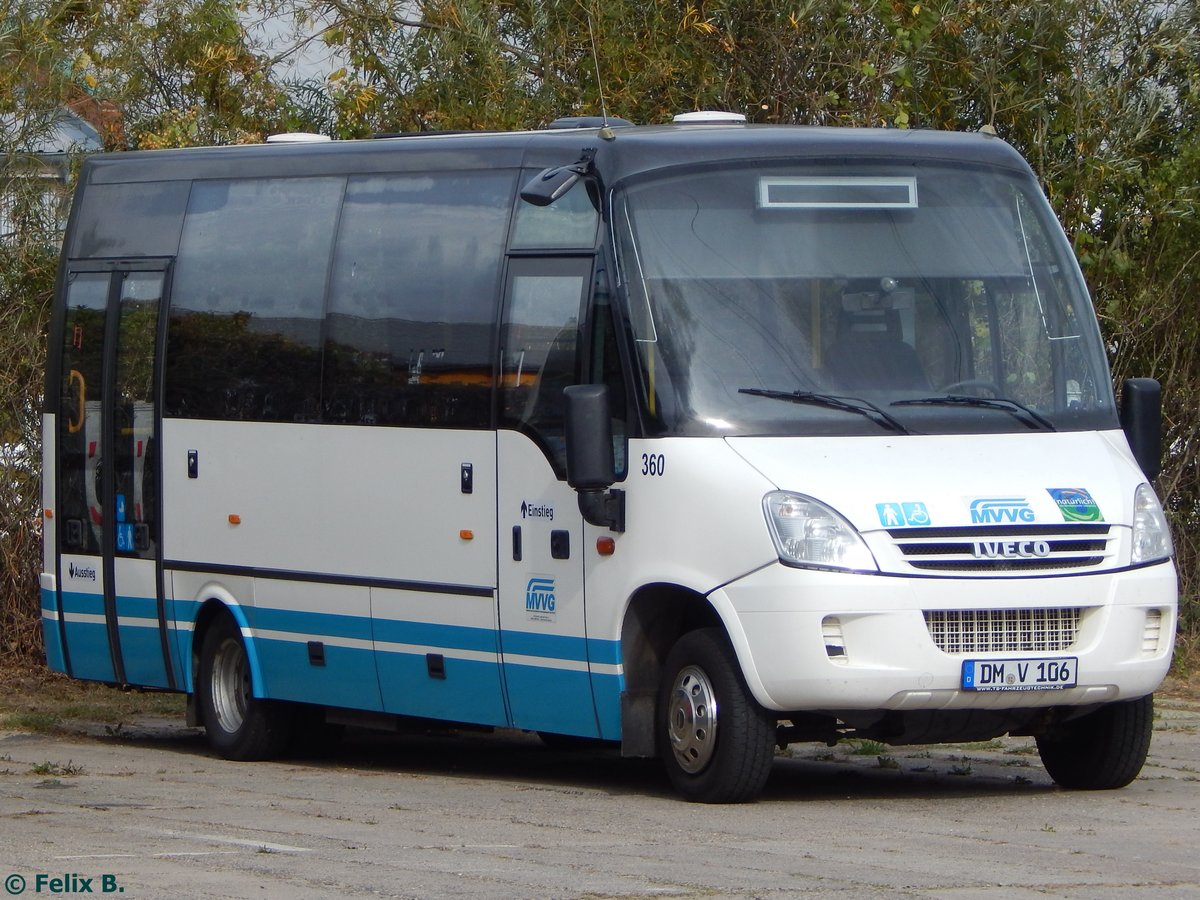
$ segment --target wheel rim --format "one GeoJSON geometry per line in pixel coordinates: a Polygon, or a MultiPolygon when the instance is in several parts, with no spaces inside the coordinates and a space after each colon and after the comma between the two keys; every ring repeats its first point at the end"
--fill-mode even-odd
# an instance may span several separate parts
{"type": "Polygon", "coordinates": [[[230,734],[237,732],[243,724],[250,695],[250,676],[245,653],[240,642],[233,638],[228,638],[221,643],[215,656],[212,670],[211,689],[213,706],[219,728],[230,734]]]}
{"type": "Polygon", "coordinates": [[[670,696],[667,714],[668,734],[676,761],[685,772],[695,774],[703,770],[711,760],[716,747],[718,716],[716,696],[712,684],[704,670],[696,666],[687,666],[677,674],[670,696]]]}

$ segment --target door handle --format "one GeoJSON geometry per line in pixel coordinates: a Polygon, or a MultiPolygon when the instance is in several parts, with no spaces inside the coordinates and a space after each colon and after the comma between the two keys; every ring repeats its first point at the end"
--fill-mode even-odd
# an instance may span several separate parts
{"type": "Polygon", "coordinates": [[[73,369],[69,371],[68,384],[73,385],[78,383],[78,394],[77,419],[68,419],[68,433],[73,434],[77,433],[83,428],[85,417],[86,382],[82,373],[77,370],[73,369]]]}

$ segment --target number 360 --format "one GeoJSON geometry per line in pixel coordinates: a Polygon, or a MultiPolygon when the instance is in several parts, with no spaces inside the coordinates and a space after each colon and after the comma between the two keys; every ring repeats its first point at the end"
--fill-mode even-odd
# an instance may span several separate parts
{"type": "Polygon", "coordinates": [[[651,476],[663,476],[665,467],[665,458],[663,454],[651,454],[643,453],[641,456],[641,474],[651,476]]]}

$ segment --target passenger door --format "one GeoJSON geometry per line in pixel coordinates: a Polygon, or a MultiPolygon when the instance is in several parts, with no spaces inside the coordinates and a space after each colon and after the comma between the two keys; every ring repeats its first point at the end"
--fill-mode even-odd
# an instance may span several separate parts
{"type": "Polygon", "coordinates": [[[498,435],[499,617],[503,671],[513,726],[525,729],[595,737],[599,735],[590,680],[585,613],[583,523],[575,493],[565,481],[565,436],[563,387],[579,382],[580,330],[593,268],[593,256],[519,257],[510,260],[502,328],[501,428],[498,435]]]}
{"type": "Polygon", "coordinates": [[[61,387],[57,417],[56,470],[58,528],[57,611],[69,674],[79,678],[173,688],[162,584],[159,486],[160,362],[163,343],[162,311],[168,264],[164,259],[127,264],[95,264],[73,267],[68,275],[66,319],[59,374],[61,387]]]}

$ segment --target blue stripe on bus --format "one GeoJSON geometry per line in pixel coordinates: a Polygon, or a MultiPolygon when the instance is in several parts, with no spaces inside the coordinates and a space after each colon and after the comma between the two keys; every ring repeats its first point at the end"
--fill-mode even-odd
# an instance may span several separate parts
{"type": "Polygon", "coordinates": [[[389,713],[504,727],[510,725],[505,704],[498,663],[446,657],[443,661],[444,679],[430,676],[427,659],[424,653],[379,652],[375,655],[385,710],[389,713]]]}
{"type": "Polygon", "coordinates": [[[503,630],[501,634],[501,645],[505,653],[533,657],[583,662],[587,660],[587,645],[584,638],[566,635],[553,635],[503,630]]]}
{"type": "Polygon", "coordinates": [[[133,684],[164,688],[169,686],[164,660],[157,601],[152,598],[118,595],[116,600],[122,661],[126,681],[133,684]],[[130,620],[137,620],[137,624],[131,624],[130,620]]]}
{"type": "MultiPolygon", "coordinates": [[[[538,665],[537,660],[620,665],[620,641],[519,631],[498,632],[485,628],[241,605],[238,610],[252,629],[275,634],[254,636],[250,648],[264,671],[263,697],[371,710],[396,714],[596,736],[617,740],[620,736],[620,696],[624,680],[619,674],[599,674],[538,665]],[[504,678],[511,697],[537,698],[538,712],[528,712],[531,704],[517,703],[526,711],[513,722],[507,712],[500,675],[501,644],[505,652],[527,658],[520,664],[507,663],[504,678]],[[408,650],[340,647],[325,641],[339,638],[412,647],[408,650]],[[445,679],[430,677],[426,654],[444,653],[445,679]],[[311,665],[306,647],[309,640],[324,642],[325,666],[311,665]],[[450,655],[455,650],[498,655],[494,661],[457,659],[450,655]],[[590,694],[595,706],[579,701],[590,694]]],[[[168,600],[168,618],[182,624],[193,620],[203,603],[192,600],[168,600]]],[[[178,660],[190,659],[191,631],[176,628],[178,660]]],[[[191,683],[183,680],[185,666],[178,665],[177,678],[191,690],[191,683]]],[[[153,609],[153,601],[146,601],[145,612],[153,609]]]]}
{"type": "Polygon", "coordinates": [[[104,600],[103,595],[63,591],[61,597],[63,616],[63,631],[67,653],[70,659],[72,676],[80,679],[112,682],[116,679],[105,621],[93,622],[70,621],[71,615],[105,616],[104,600]]]}
{"type": "Polygon", "coordinates": [[[107,627],[104,623],[87,623],[66,621],[64,625],[65,638],[71,662],[72,676],[81,679],[114,682],[116,678],[111,656],[107,627]]]}
{"type": "Polygon", "coordinates": [[[252,639],[264,673],[264,695],[276,699],[377,711],[383,711],[374,655],[370,649],[350,648],[327,644],[323,648],[324,665],[315,665],[310,661],[306,643],[256,637],[252,639]]]}
{"type": "Polygon", "coordinates": [[[624,689],[624,676],[596,673],[590,675],[597,720],[600,728],[600,737],[607,740],[619,740],[622,734],[621,695],[624,689]]]}
{"type": "Polygon", "coordinates": [[[293,633],[303,636],[371,640],[371,622],[369,618],[358,616],[279,609],[264,607],[243,606],[242,610],[250,627],[256,629],[293,633]]]}
{"type": "Polygon", "coordinates": [[[588,657],[593,664],[619,665],[621,662],[620,641],[593,638],[587,638],[588,657]]]}
{"type": "Polygon", "coordinates": [[[158,619],[158,608],[156,600],[150,598],[120,595],[116,598],[118,617],[124,617],[151,620],[157,627],[158,619]]]}
{"type": "MultiPolygon", "coordinates": [[[[126,681],[131,684],[165,688],[169,685],[164,664],[161,636],[158,627],[157,615],[154,616],[153,627],[121,625],[119,629],[122,660],[124,665],[126,681]]],[[[118,607],[120,607],[122,598],[118,598],[118,607]]]]}
{"type": "MultiPolygon", "coordinates": [[[[552,659],[615,665],[620,663],[619,642],[565,635],[548,635],[529,632],[503,631],[499,639],[494,629],[405,620],[377,619],[361,616],[289,610],[267,607],[241,606],[241,610],[252,628],[270,631],[294,633],[299,637],[338,637],[440,649],[498,653],[501,645],[506,652],[526,656],[552,659]]],[[[177,621],[192,621],[201,604],[195,601],[168,601],[169,616],[177,621]]]]}
{"type": "Polygon", "coordinates": [[[57,672],[65,672],[66,668],[60,624],[57,618],[55,606],[57,597],[56,591],[41,589],[42,622],[44,642],[48,668],[57,672]]]}
{"type": "Polygon", "coordinates": [[[105,616],[104,595],[86,593],[63,591],[61,595],[62,599],[62,607],[64,615],[73,613],[105,616]]]}
{"type": "Polygon", "coordinates": [[[379,643],[391,643],[424,646],[436,649],[462,650],[496,654],[499,650],[495,629],[401,620],[375,619],[373,623],[374,629],[374,640],[379,643]]]}
{"type": "Polygon", "coordinates": [[[172,599],[166,599],[166,606],[168,618],[179,622],[194,622],[202,603],[196,600],[172,599]]]}
{"type": "Polygon", "coordinates": [[[504,676],[513,710],[513,726],[523,729],[598,738],[597,723],[588,672],[557,669],[505,662],[504,676]]]}

